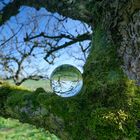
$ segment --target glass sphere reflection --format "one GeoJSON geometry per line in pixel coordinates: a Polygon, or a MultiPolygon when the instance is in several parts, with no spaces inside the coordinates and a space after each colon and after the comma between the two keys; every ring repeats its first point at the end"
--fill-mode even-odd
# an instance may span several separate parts
{"type": "Polygon", "coordinates": [[[62,97],[70,97],[75,95],[79,93],[83,85],[83,81],[81,73],[77,68],[71,65],[65,64],[66,65],[62,65],[58,67],[52,72],[50,80],[51,87],[54,92],[58,95],[62,97]]]}

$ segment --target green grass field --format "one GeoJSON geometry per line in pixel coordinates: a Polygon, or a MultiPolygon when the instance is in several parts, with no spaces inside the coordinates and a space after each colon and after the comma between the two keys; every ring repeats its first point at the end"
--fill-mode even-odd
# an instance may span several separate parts
{"type": "MultiPolygon", "coordinates": [[[[36,89],[40,87],[43,87],[41,88],[45,89],[45,91],[52,91],[50,85],[50,81],[48,80],[42,80],[36,81],[32,80],[28,80],[26,81],[20,85],[26,88],[34,91],[36,89]]],[[[10,84],[14,84],[12,80],[11,80],[6,81],[10,83],[10,84]]]]}
{"type": "Polygon", "coordinates": [[[45,130],[41,128],[38,128],[38,130],[35,126],[27,124],[28,123],[21,123],[17,120],[8,118],[9,119],[6,119],[2,117],[0,117],[0,140],[60,140],[53,134],[52,134],[45,130]]]}

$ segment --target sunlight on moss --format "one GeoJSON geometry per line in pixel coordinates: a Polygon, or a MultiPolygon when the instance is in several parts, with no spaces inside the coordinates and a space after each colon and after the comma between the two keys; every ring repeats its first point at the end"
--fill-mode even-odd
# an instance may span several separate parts
{"type": "Polygon", "coordinates": [[[128,119],[128,114],[122,110],[120,109],[119,111],[115,112],[108,112],[108,114],[103,116],[103,118],[110,122],[110,123],[114,123],[118,128],[119,129],[123,131],[124,131],[123,126],[125,123],[126,119],[128,119]]]}
{"type": "Polygon", "coordinates": [[[2,84],[0,86],[9,88],[14,90],[18,89],[16,90],[22,90],[31,91],[31,90],[23,86],[18,86],[11,84],[8,82],[2,82],[2,84]]]}

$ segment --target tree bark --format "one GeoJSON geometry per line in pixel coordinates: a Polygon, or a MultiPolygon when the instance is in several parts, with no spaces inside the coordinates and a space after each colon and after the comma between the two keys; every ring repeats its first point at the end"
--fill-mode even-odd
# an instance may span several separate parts
{"type": "Polygon", "coordinates": [[[79,20],[90,23],[89,22],[91,21],[92,17],[91,11],[88,11],[87,9],[87,5],[89,5],[89,3],[83,0],[76,0],[78,1],[72,0],[59,0],[61,1],[55,0],[48,1],[40,0],[14,0],[13,2],[4,7],[1,13],[1,16],[0,25],[4,24],[11,16],[13,16],[17,15],[21,6],[28,6],[36,8],[38,10],[43,7],[47,9],[49,11],[53,13],[57,12],[58,13],[64,16],[72,18],[76,20],[79,20]]]}
{"type": "MultiPolygon", "coordinates": [[[[101,30],[106,34],[106,38],[108,42],[117,47],[116,52],[117,50],[118,55],[117,57],[122,59],[122,63],[120,65],[124,72],[131,80],[135,80],[138,85],[140,85],[140,1],[136,0],[132,1],[133,0],[126,1],[128,0],[123,0],[120,2],[117,0],[115,1],[108,1],[97,3],[99,4],[96,3],[98,8],[97,8],[95,13],[96,21],[95,19],[92,25],[93,25],[95,31],[100,25],[101,30]]],[[[93,36],[93,46],[94,44],[94,35],[96,35],[96,31],[93,36]]],[[[89,57],[91,56],[90,54],[89,57]]]]}

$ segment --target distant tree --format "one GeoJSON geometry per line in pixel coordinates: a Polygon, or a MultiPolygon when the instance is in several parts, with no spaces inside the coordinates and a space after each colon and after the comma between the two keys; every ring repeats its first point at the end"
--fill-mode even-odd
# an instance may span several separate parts
{"type": "MultiPolygon", "coordinates": [[[[13,18],[14,26],[12,21],[5,24],[1,28],[1,34],[0,47],[1,51],[0,58],[0,65],[3,74],[5,71],[5,79],[12,79],[16,85],[20,85],[25,81],[29,79],[35,80],[39,80],[41,78],[48,78],[47,74],[44,74],[47,69],[47,65],[44,66],[44,68],[40,68],[39,65],[42,61],[37,59],[43,58],[50,64],[54,63],[55,59],[59,57],[59,50],[61,50],[71,46],[76,48],[75,51],[78,51],[79,55],[77,55],[77,52],[73,53],[68,51],[68,54],[78,60],[85,61],[87,57],[88,51],[90,47],[89,44],[91,37],[90,29],[84,23],[80,22],[81,30],[75,29],[74,33],[68,30],[65,24],[70,20],[66,18],[57,14],[52,14],[44,10],[44,12],[38,12],[30,8],[26,8],[27,11],[31,10],[35,12],[27,13],[25,15],[29,17],[26,19],[22,19],[20,15],[16,16],[14,20],[13,18]],[[45,25],[42,21],[46,20],[45,25]],[[9,32],[8,36],[5,32],[9,32]],[[84,41],[89,41],[87,42],[83,44],[84,41]],[[42,28],[42,24],[44,25],[42,28]]],[[[73,22],[75,21],[71,21],[71,23],[73,22]]],[[[25,12],[24,8],[23,9],[25,12]]]]}

